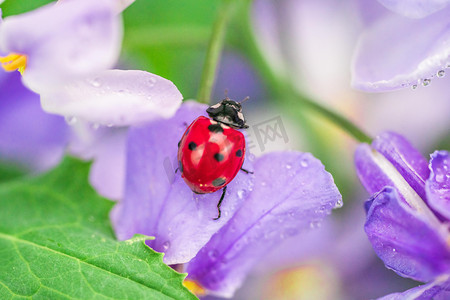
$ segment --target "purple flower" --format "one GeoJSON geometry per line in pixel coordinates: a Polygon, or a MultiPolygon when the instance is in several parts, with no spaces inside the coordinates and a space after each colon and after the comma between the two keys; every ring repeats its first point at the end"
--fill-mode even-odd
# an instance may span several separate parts
{"type": "Polygon", "coordinates": [[[448,151],[437,151],[432,154],[429,164],[416,149],[411,146],[407,140],[398,134],[388,132],[382,134],[375,139],[371,146],[363,144],[358,147],[355,156],[356,170],[361,181],[369,193],[375,193],[365,204],[367,215],[365,230],[376,253],[382,259],[386,266],[402,276],[425,282],[429,282],[434,288],[448,286],[448,279],[450,275],[450,235],[448,225],[449,221],[450,181],[450,159],[448,151]]]}
{"type": "Polygon", "coordinates": [[[151,248],[165,253],[164,260],[169,265],[185,263],[189,282],[194,282],[212,294],[230,297],[241,284],[254,265],[270,250],[286,239],[320,222],[335,206],[341,198],[330,174],[326,172],[322,164],[311,155],[298,152],[288,152],[270,153],[256,159],[251,155],[247,155],[243,168],[255,171],[253,175],[239,172],[235,179],[229,184],[222,207],[222,217],[216,221],[212,220],[217,216],[217,205],[221,192],[199,195],[194,194],[184,182],[179,173],[175,173],[177,145],[187,125],[200,115],[204,115],[206,106],[191,102],[185,102],[173,118],[130,129],[127,147],[127,168],[125,194],[124,199],[117,204],[111,216],[117,236],[121,240],[130,238],[135,233],[154,235],[156,239],[148,243],[151,248]]]}
{"type": "Polygon", "coordinates": [[[6,55],[15,53],[26,57],[26,66],[23,75],[24,83],[32,90],[39,93],[74,79],[82,78],[90,74],[111,68],[116,62],[120,52],[122,37],[122,24],[121,19],[117,12],[117,2],[110,0],[91,1],[87,0],[79,0],[75,1],[62,1],[44,6],[38,9],[19,15],[7,17],[0,24],[0,54],[6,55]]]}
{"type": "Polygon", "coordinates": [[[24,83],[35,92],[39,93],[42,107],[47,112],[62,115],[68,118],[104,125],[126,126],[152,120],[161,117],[166,118],[172,116],[181,103],[182,96],[174,85],[169,81],[156,75],[141,71],[108,70],[117,62],[122,39],[122,23],[118,12],[134,1],[124,0],[106,0],[92,1],[84,0],[70,1],[66,0],[56,4],[51,4],[21,15],[8,17],[0,23],[0,53],[11,54],[0,59],[5,70],[13,70],[17,68],[22,71],[24,83]]]}
{"type": "Polygon", "coordinates": [[[362,35],[354,55],[353,65],[352,84],[355,88],[367,91],[385,91],[399,89],[410,86],[416,88],[418,84],[426,86],[430,84],[432,79],[436,77],[443,77],[450,64],[450,13],[449,0],[424,1],[414,0],[405,1],[399,0],[378,0],[384,5],[398,14],[391,13],[387,11],[371,26],[362,35]]]}

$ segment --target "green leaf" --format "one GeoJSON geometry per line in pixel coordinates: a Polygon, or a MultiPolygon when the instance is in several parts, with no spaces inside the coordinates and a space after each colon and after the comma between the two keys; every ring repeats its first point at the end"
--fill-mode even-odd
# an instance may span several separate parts
{"type": "Polygon", "coordinates": [[[195,299],[197,298],[181,285],[185,275],[176,272],[162,262],[162,254],[155,252],[145,245],[145,241],[152,238],[139,235],[127,241],[121,242],[116,241],[109,223],[108,215],[113,203],[97,195],[87,182],[89,164],[68,157],[58,168],[41,177],[15,182],[8,182],[0,185],[0,299],[22,298],[51,299],[195,299]]]}

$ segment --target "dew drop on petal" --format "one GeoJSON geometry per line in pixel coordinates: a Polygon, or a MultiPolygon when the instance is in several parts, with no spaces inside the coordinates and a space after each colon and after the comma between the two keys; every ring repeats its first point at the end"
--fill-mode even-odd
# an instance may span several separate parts
{"type": "Polygon", "coordinates": [[[91,85],[94,87],[100,87],[101,85],[100,79],[98,78],[96,78],[91,81],[91,85]]]}
{"type": "Polygon", "coordinates": [[[168,241],[167,241],[162,244],[163,250],[163,251],[167,251],[168,250],[170,246],[170,242],[168,241]]]}
{"type": "Polygon", "coordinates": [[[418,85],[416,84],[415,84],[411,86],[413,90],[417,89],[418,85]]]}
{"type": "Polygon", "coordinates": [[[308,165],[308,161],[305,159],[303,159],[300,161],[300,165],[303,167],[307,167],[308,165]]]}
{"type": "Polygon", "coordinates": [[[72,125],[71,126],[76,124],[77,122],[77,118],[73,116],[67,116],[66,115],[65,120],[68,125],[72,125]]]}
{"type": "Polygon", "coordinates": [[[422,83],[422,84],[424,87],[430,85],[431,83],[431,79],[424,79],[422,83]]]}
{"type": "Polygon", "coordinates": [[[441,183],[445,182],[444,181],[444,174],[440,173],[441,174],[436,174],[435,178],[436,182],[441,183]]]}
{"type": "Polygon", "coordinates": [[[287,169],[291,169],[292,167],[292,165],[291,164],[287,164],[286,167],[287,169]]]}
{"type": "Polygon", "coordinates": [[[237,193],[239,199],[243,199],[245,192],[244,190],[239,190],[237,193]]]}
{"type": "Polygon", "coordinates": [[[310,227],[311,229],[318,228],[322,225],[321,224],[319,221],[311,221],[310,223],[310,227]]]}
{"type": "Polygon", "coordinates": [[[337,202],[335,206],[334,205],[335,210],[336,208],[340,208],[343,207],[343,201],[341,197],[337,202]]]}
{"type": "Polygon", "coordinates": [[[441,78],[445,76],[445,70],[439,70],[437,73],[437,77],[440,77],[441,78]]]}
{"type": "Polygon", "coordinates": [[[214,250],[210,250],[208,253],[208,255],[211,259],[215,260],[218,256],[218,254],[217,250],[213,249],[214,250]]]}
{"type": "Polygon", "coordinates": [[[156,78],[152,77],[148,80],[149,86],[149,87],[153,87],[154,86],[156,82],[156,78]]]}

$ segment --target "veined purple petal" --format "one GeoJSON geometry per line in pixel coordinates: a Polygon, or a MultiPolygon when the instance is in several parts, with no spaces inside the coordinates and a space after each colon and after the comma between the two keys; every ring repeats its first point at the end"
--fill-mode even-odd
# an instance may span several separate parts
{"type": "Polygon", "coordinates": [[[387,8],[401,15],[411,18],[422,18],[442,9],[450,3],[450,0],[429,0],[425,1],[421,0],[377,0],[387,8]]]}
{"type": "Polygon", "coordinates": [[[448,219],[450,219],[450,159],[448,151],[435,151],[431,156],[430,164],[429,166],[431,173],[429,178],[426,183],[426,189],[427,193],[428,201],[431,207],[444,216],[448,219]]]}
{"type": "Polygon", "coordinates": [[[353,87],[365,91],[383,91],[394,90],[418,84],[428,85],[431,78],[443,76],[446,67],[450,65],[450,13],[450,6],[439,12],[425,18],[417,20],[409,19],[394,15],[390,15],[382,19],[364,33],[359,42],[353,60],[352,83],[353,87]]]}
{"type": "Polygon", "coordinates": [[[103,125],[125,126],[139,124],[161,118],[168,118],[174,115],[181,103],[182,96],[178,90],[172,82],[159,76],[143,71],[127,70],[108,70],[82,80],[69,83],[59,90],[48,93],[41,94],[41,103],[44,110],[51,113],[58,114],[68,117],[76,117],[82,120],[103,125]]]}
{"type": "Polygon", "coordinates": [[[108,0],[79,0],[75,1],[61,1],[56,4],[51,4],[27,13],[5,18],[0,29],[0,51],[7,53],[12,52],[27,55],[27,65],[23,78],[26,85],[37,92],[45,91],[70,80],[83,77],[102,70],[111,68],[116,62],[120,51],[122,36],[122,22],[116,11],[117,2],[108,0]]]}
{"type": "Polygon", "coordinates": [[[225,297],[231,297],[254,265],[269,251],[281,243],[284,239],[316,226],[325,216],[329,214],[341,197],[334,183],[331,175],[325,171],[324,166],[310,154],[305,154],[297,152],[280,152],[264,155],[255,162],[255,186],[252,192],[230,221],[219,231],[187,266],[188,278],[197,282],[213,294],[225,297]]]}
{"type": "Polygon", "coordinates": [[[442,225],[438,229],[423,219],[421,215],[401,201],[396,190],[391,187],[385,188],[366,203],[367,213],[367,220],[365,226],[365,230],[370,240],[377,255],[382,259],[386,266],[402,276],[425,282],[432,280],[442,274],[448,274],[450,271],[450,247],[445,240],[448,238],[448,230],[442,225]]]}
{"type": "Polygon", "coordinates": [[[409,290],[402,293],[396,293],[385,296],[378,300],[407,300],[411,299],[418,300],[427,300],[431,299],[436,300],[444,300],[450,298],[450,284],[449,275],[444,275],[439,277],[435,280],[427,284],[413,288],[409,290]]]}
{"type": "Polygon", "coordinates": [[[35,171],[42,171],[56,165],[62,157],[69,135],[69,130],[63,118],[47,114],[42,111],[39,102],[39,96],[22,85],[20,72],[8,73],[0,71],[0,159],[5,160],[11,160],[20,164],[27,169],[35,171]]]}
{"type": "Polygon", "coordinates": [[[372,144],[372,147],[384,156],[396,169],[401,175],[422,199],[426,199],[425,188],[425,182],[428,178],[430,173],[427,161],[418,150],[413,147],[403,136],[393,132],[384,132],[375,138],[372,144]]]}
{"type": "MultiPolygon", "coordinates": [[[[188,125],[200,115],[205,115],[206,106],[192,102],[185,102],[172,119],[149,123],[142,127],[131,127],[129,133],[127,149],[127,171],[125,193],[125,197],[114,209],[111,216],[117,237],[121,240],[130,238],[133,234],[140,233],[157,237],[154,241],[149,241],[148,245],[157,251],[165,253],[164,262],[168,264],[185,263],[192,259],[211,237],[216,232],[231,218],[251,189],[254,176],[240,172],[228,186],[221,209],[223,214],[219,220],[213,220],[217,215],[217,204],[221,195],[221,190],[211,194],[195,195],[183,180],[179,171],[175,173],[177,166],[177,145],[188,125]]],[[[249,170],[254,169],[248,165],[249,170]]],[[[248,160],[244,164],[249,164],[248,160]]]]}

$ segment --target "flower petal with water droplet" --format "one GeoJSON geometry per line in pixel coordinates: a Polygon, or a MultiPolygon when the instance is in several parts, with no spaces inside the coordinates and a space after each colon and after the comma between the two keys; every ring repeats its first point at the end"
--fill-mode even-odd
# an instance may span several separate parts
{"type": "Polygon", "coordinates": [[[425,17],[442,9],[447,6],[450,2],[450,0],[429,0],[425,1],[421,0],[377,0],[387,8],[403,16],[411,18],[421,18],[425,17]]]}
{"type": "Polygon", "coordinates": [[[0,52],[5,53],[17,53],[27,56],[27,64],[24,74],[24,81],[27,86],[36,92],[46,91],[62,83],[110,68],[115,64],[120,52],[122,37],[122,23],[121,18],[117,13],[116,1],[104,0],[79,0],[75,1],[60,1],[56,5],[53,3],[24,14],[8,17],[4,19],[0,28],[0,52]]]}
{"type": "Polygon", "coordinates": [[[431,172],[430,177],[426,183],[426,190],[429,203],[431,207],[450,220],[450,156],[448,151],[435,151],[431,156],[429,167],[431,172]]]}
{"type": "Polygon", "coordinates": [[[366,202],[367,214],[367,220],[365,226],[365,230],[370,241],[377,255],[382,259],[386,266],[402,276],[425,282],[432,280],[442,274],[450,272],[450,252],[448,249],[447,242],[444,237],[449,234],[441,234],[448,230],[442,225],[438,228],[428,222],[423,215],[412,209],[405,203],[400,198],[396,190],[390,187],[387,187],[366,202]]]}
{"type": "Polygon", "coordinates": [[[213,294],[225,297],[231,297],[237,288],[241,285],[253,266],[269,251],[288,238],[317,225],[325,216],[329,214],[341,197],[330,174],[326,172],[321,162],[308,153],[292,152],[280,152],[267,154],[256,160],[254,172],[255,176],[255,185],[252,192],[229,222],[219,231],[187,266],[187,270],[189,278],[196,281],[213,294]],[[292,165],[292,169],[285,169],[287,164],[292,165]],[[209,253],[216,253],[212,257],[209,253]]]}
{"type": "Polygon", "coordinates": [[[401,293],[396,293],[390,294],[378,299],[379,300],[409,300],[413,299],[417,300],[442,299],[450,299],[450,282],[449,275],[442,275],[427,284],[416,287],[401,293]]]}
{"type": "Polygon", "coordinates": [[[44,110],[48,112],[65,116],[76,117],[81,120],[108,126],[125,126],[142,123],[160,118],[168,118],[172,116],[181,104],[182,95],[171,81],[150,73],[142,71],[108,70],[82,80],[70,82],[59,90],[41,94],[41,103],[44,110]]]}
{"type": "Polygon", "coordinates": [[[430,79],[436,76],[437,72],[446,68],[450,63],[450,8],[449,6],[439,12],[425,18],[417,20],[394,15],[390,15],[381,19],[364,33],[359,41],[353,58],[352,75],[352,86],[363,91],[386,91],[400,89],[417,84],[418,80],[430,79]]]}

